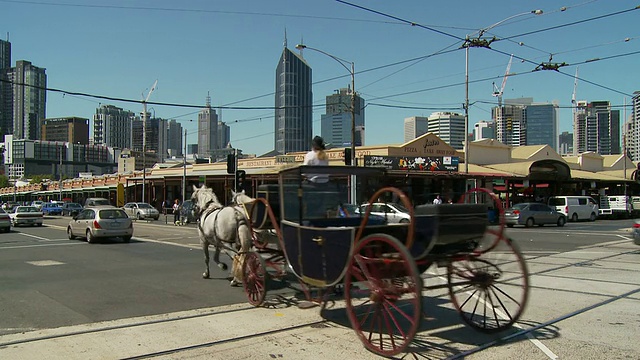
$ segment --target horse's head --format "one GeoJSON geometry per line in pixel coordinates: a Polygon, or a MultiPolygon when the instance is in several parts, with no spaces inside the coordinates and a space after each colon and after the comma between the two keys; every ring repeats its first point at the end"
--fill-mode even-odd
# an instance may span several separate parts
{"type": "Polygon", "coordinates": [[[232,199],[231,200],[232,204],[240,205],[250,203],[251,203],[256,200],[255,199],[250,197],[251,196],[246,195],[245,191],[243,190],[240,192],[236,192],[233,190],[231,190],[232,195],[232,199]]]}
{"type": "Polygon", "coordinates": [[[198,215],[205,209],[213,205],[217,208],[223,207],[219,201],[217,197],[211,188],[206,187],[206,185],[202,185],[202,187],[198,188],[194,184],[193,189],[193,193],[191,197],[193,204],[194,214],[198,215]]]}

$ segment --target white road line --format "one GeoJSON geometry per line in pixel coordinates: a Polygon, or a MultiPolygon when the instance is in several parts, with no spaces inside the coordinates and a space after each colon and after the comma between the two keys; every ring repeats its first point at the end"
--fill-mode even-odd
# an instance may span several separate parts
{"type": "Polygon", "coordinates": [[[87,243],[75,242],[71,242],[67,243],[53,243],[41,244],[29,245],[11,246],[3,247],[5,246],[0,246],[0,250],[15,249],[29,248],[40,247],[59,246],[63,246],[80,245],[85,244],[87,243]]]}
{"type": "Polygon", "coordinates": [[[18,233],[21,235],[37,239],[45,241],[53,241],[50,239],[34,235],[23,233],[18,233]]]}

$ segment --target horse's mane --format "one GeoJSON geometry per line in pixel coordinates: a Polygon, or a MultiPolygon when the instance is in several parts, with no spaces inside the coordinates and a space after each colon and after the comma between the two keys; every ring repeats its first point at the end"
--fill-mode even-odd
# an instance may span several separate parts
{"type": "Polygon", "coordinates": [[[232,203],[235,204],[239,205],[253,202],[255,199],[245,194],[244,190],[240,192],[236,192],[232,190],[232,203]]]}
{"type": "Polygon", "coordinates": [[[203,209],[211,205],[212,204],[216,207],[223,207],[219,201],[216,195],[211,188],[207,188],[205,184],[200,188],[194,188],[194,192],[192,198],[196,200],[197,205],[203,209]]]}

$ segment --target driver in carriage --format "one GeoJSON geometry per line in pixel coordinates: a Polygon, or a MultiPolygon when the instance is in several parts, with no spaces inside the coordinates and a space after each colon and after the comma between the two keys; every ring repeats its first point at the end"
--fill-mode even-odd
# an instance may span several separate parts
{"type": "MultiPolygon", "coordinates": [[[[303,165],[312,165],[316,166],[321,165],[329,165],[328,157],[325,151],[326,147],[323,138],[319,136],[315,136],[312,141],[312,149],[305,156],[304,160],[303,165]]],[[[308,181],[312,183],[326,183],[330,180],[327,174],[305,174],[308,181]]]]}

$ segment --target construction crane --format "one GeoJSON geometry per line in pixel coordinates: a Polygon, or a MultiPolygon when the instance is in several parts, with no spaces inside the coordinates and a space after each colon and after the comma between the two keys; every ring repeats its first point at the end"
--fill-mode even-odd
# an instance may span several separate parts
{"type": "Polygon", "coordinates": [[[500,89],[499,90],[496,86],[494,81],[493,86],[493,91],[492,96],[497,97],[498,103],[498,107],[496,113],[496,120],[497,140],[503,142],[507,141],[505,133],[505,125],[502,118],[502,97],[509,73],[512,62],[513,56],[512,54],[506,69],[500,89]]]}
{"type": "Polygon", "coordinates": [[[145,99],[142,101],[143,105],[143,137],[142,154],[143,172],[142,195],[142,202],[146,202],[146,194],[145,190],[146,182],[146,134],[147,112],[147,103],[152,93],[155,89],[157,85],[158,80],[156,80],[151,88],[148,93],[145,99]]]}

